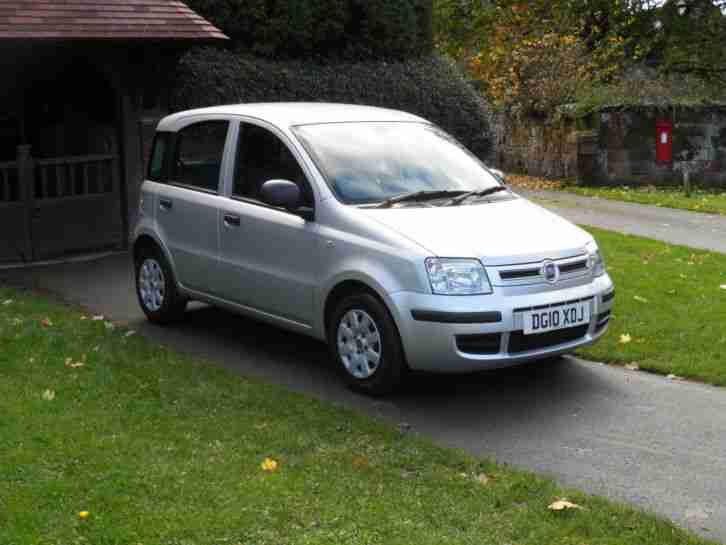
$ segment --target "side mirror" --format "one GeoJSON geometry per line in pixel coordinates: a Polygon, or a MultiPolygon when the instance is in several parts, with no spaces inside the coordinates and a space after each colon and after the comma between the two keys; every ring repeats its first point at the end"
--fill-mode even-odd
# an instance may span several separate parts
{"type": "Polygon", "coordinates": [[[262,185],[260,192],[260,198],[266,204],[277,207],[281,207],[294,212],[299,206],[301,198],[301,194],[298,185],[293,182],[286,180],[269,180],[262,185]]]}

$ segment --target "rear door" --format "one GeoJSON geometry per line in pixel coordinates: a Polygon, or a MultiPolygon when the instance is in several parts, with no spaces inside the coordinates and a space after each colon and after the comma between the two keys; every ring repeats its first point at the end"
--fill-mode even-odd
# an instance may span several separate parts
{"type": "Polygon", "coordinates": [[[236,158],[229,198],[223,203],[220,237],[220,287],[226,299],[299,324],[311,325],[313,318],[313,296],[318,273],[319,255],[317,228],[316,224],[288,211],[266,205],[260,199],[260,188],[264,182],[273,179],[285,179],[297,183],[301,190],[304,206],[314,207],[315,201],[312,187],[291,148],[269,128],[242,122],[239,126],[238,144],[234,153],[236,158]]]}
{"type": "Polygon", "coordinates": [[[159,231],[171,255],[178,281],[185,287],[211,294],[216,293],[215,282],[218,272],[219,233],[221,196],[220,191],[230,120],[217,119],[191,122],[179,130],[173,138],[169,150],[167,183],[160,184],[156,192],[156,215],[159,231]]]}

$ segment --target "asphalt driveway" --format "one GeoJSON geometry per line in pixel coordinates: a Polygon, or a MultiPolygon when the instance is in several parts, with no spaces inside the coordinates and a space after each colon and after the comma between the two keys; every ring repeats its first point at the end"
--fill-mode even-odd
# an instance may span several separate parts
{"type": "Polygon", "coordinates": [[[585,197],[561,191],[516,191],[521,195],[540,204],[575,223],[651,238],[674,244],[684,245],[696,248],[726,253],[726,216],[710,214],[597,198],[585,197]]]}
{"type": "Polygon", "coordinates": [[[167,329],[146,323],[135,301],[129,256],[119,254],[94,261],[0,272],[0,282],[21,283],[54,292],[64,299],[123,323],[157,341],[223,365],[245,375],[265,379],[326,400],[352,407],[432,438],[439,444],[456,447],[506,463],[552,476],[564,484],[635,504],[663,515],[703,535],[726,542],[726,390],[685,382],[674,382],[661,377],[567,358],[555,364],[530,366],[472,376],[418,377],[402,392],[386,400],[371,400],[345,390],[329,366],[323,344],[202,305],[192,306],[184,323],[167,329]]]}

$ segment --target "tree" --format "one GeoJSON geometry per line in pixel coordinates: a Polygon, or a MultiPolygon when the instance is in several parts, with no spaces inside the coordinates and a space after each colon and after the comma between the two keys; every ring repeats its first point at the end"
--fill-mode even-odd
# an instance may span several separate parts
{"type": "Polygon", "coordinates": [[[707,84],[723,84],[726,77],[726,58],[723,54],[723,45],[726,41],[726,0],[551,0],[490,0],[436,0],[437,45],[468,67],[494,104],[515,111],[551,113],[556,106],[577,101],[598,89],[617,87],[635,70],[649,66],[654,72],[654,82],[661,78],[670,80],[679,75],[697,77],[707,84]]]}

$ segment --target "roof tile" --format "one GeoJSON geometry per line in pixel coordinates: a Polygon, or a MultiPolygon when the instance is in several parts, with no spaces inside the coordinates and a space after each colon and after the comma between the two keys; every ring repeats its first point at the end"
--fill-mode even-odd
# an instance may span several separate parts
{"type": "Polygon", "coordinates": [[[62,39],[89,39],[214,40],[227,38],[222,32],[178,0],[0,0],[0,39],[41,39],[45,38],[62,39]]]}

